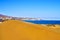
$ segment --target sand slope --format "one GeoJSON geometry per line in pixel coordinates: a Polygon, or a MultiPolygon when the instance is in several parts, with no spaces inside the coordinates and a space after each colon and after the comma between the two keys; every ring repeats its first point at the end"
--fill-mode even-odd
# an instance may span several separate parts
{"type": "Polygon", "coordinates": [[[60,25],[59,24],[55,24],[55,26],[54,26],[50,24],[50,26],[49,26],[45,24],[39,24],[42,25],[44,27],[48,28],[50,30],[60,34],[60,25]]]}
{"type": "Polygon", "coordinates": [[[49,27],[47,28],[55,32],[60,33],[60,25],[55,25],[55,27],[51,26],[53,27],[49,27]]]}
{"type": "Polygon", "coordinates": [[[0,24],[0,40],[60,40],[60,34],[54,32],[49,30],[49,29],[46,28],[40,25],[31,24],[20,21],[14,20],[8,20],[10,21],[6,21],[0,24]]]}

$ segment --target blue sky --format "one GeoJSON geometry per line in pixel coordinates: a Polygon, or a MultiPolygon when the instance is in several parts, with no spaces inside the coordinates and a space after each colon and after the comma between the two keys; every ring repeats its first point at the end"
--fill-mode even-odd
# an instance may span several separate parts
{"type": "Polygon", "coordinates": [[[25,17],[30,17],[37,18],[50,19],[60,19],[60,0],[0,0],[0,14],[2,14],[10,16],[25,17]]]}

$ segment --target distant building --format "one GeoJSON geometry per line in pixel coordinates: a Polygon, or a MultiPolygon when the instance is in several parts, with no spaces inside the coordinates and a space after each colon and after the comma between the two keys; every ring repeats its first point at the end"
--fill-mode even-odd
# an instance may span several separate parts
{"type": "Polygon", "coordinates": [[[39,18],[19,18],[22,20],[42,20],[39,18]]]}
{"type": "Polygon", "coordinates": [[[0,22],[3,22],[5,20],[0,19],[0,22]]]}

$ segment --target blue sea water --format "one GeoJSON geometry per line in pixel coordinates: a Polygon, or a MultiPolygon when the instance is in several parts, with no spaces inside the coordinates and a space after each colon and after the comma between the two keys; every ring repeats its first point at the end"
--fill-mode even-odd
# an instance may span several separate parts
{"type": "Polygon", "coordinates": [[[60,24],[60,20],[33,20],[35,21],[31,20],[26,20],[24,21],[36,24],[60,24]]]}

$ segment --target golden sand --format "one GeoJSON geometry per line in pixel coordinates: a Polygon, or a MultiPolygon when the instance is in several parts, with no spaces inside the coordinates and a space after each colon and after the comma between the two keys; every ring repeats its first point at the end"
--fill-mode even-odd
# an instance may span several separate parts
{"type": "Polygon", "coordinates": [[[49,30],[51,29],[48,29],[40,25],[31,24],[20,21],[14,20],[8,20],[10,21],[6,21],[0,24],[0,40],[60,40],[60,34],[56,33],[52,31],[49,30]]]}
{"type": "Polygon", "coordinates": [[[60,34],[60,25],[58,24],[51,25],[50,23],[50,26],[48,26],[49,24],[48,25],[44,24],[38,24],[41,25],[44,27],[45,27],[50,30],[56,32],[60,34]]]}
{"type": "Polygon", "coordinates": [[[55,27],[51,26],[47,28],[55,32],[60,33],[60,25],[55,25],[55,27]]]}

